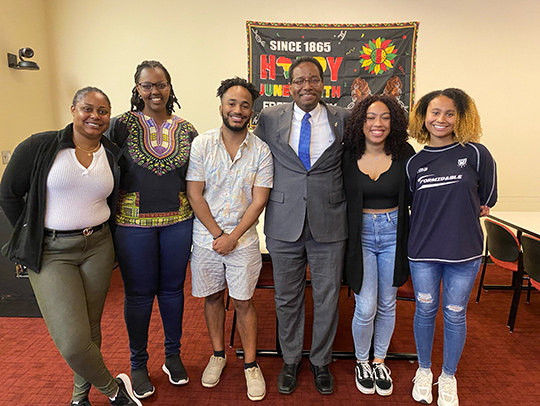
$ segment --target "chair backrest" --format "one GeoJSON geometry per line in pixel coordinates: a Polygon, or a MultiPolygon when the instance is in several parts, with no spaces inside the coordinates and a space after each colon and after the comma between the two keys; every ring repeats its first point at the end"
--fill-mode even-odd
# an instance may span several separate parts
{"type": "Polygon", "coordinates": [[[486,218],[484,222],[487,234],[487,245],[488,251],[492,259],[511,263],[518,260],[520,251],[520,244],[515,234],[507,227],[500,223],[488,218],[486,218]]]}
{"type": "Polygon", "coordinates": [[[533,281],[540,283],[540,239],[530,235],[524,234],[521,239],[522,240],[523,258],[523,263],[525,271],[533,281]]]}

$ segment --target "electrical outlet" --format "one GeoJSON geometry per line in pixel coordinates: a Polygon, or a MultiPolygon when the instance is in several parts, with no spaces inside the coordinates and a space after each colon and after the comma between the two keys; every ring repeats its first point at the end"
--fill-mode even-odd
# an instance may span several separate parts
{"type": "Polygon", "coordinates": [[[2,162],[3,164],[7,164],[9,161],[11,157],[11,152],[9,150],[5,150],[3,151],[2,152],[2,162]]]}

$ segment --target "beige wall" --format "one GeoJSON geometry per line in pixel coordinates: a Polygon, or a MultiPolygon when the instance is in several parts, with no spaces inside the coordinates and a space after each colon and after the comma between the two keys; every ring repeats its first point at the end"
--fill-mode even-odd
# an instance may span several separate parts
{"type": "MultiPolygon", "coordinates": [[[[52,83],[50,49],[51,42],[48,38],[46,19],[45,2],[41,0],[2,0],[0,7],[0,89],[2,95],[0,105],[0,150],[7,150],[12,151],[18,143],[32,133],[49,129],[56,128],[58,120],[54,118],[57,103],[51,96],[52,83]],[[41,71],[20,71],[8,68],[7,63],[7,52],[18,55],[19,49],[23,47],[32,47],[35,52],[34,60],[41,66],[41,71]]],[[[0,161],[0,175],[6,167],[0,161]]]]}
{"type": "Polygon", "coordinates": [[[193,123],[200,132],[219,125],[215,92],[220,80],[234,75],[247,76],[245,21],[360,23],[373,22],[419,21],[416,98],[432,90],[451,86],[463,88],[476,100],[481,114],[485,135],[482,141],[497,159],[499,171],[499,210],[540,210],[540,183],[534,164],[540,149],[540,131],[536,122],[540,81],[536,77],[540,60],[536,45],[540,36],[540,3],[527,0],[455,0],[451,2],[436,2],[425,0],[388,0],[384,2],[349,0],[335,2],[327,0],[250,2],[238,3],[216,1],[130,0],[81,2],[72,0],[3,0],[0,15],[2,35],[0,44],[14,51],[23,46],[33,46],[36,51],[36,59],[42,67],[41,72],[17,72],[0,67],[5,98],[1,112],[4,125],[0,137],[0,149],[10,149],[32,131],[62,126],[70,121],[69,106],[72,95],[80,87],[91,84],[100,87],[111,96],[114,115],[128,109],[135,65],[144,59],[159,59],[171,72],[176,93],[183,107],[179,114],[193,123]],[[28,33],[15,23],[15,16],[23,14],[30,20],[28,33]],[[3,30],[10,31],[5,39],[3,30]]]}

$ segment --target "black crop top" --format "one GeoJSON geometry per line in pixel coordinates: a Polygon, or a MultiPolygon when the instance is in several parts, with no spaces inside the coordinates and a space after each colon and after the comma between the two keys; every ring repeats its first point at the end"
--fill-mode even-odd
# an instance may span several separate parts
{"type": "Polygon", "coordinates": [[[363,208],[368,209],[386,209],[393,208],[398,206],[398,200],[400,177],[399,167],[393,160],[390,168],[386,171],[382,173],[376,181],[373,180],[367,175],[360,170],[363,194],[363,208]]]}

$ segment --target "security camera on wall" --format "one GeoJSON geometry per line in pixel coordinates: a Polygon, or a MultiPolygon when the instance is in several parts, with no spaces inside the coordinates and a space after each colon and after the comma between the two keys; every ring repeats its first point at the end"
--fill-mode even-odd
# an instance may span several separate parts
{"type": "Polygon", "coordinates": [[[20,62],[15,54],[8,53],[8,65],[10,68],[24,70],[39,70],[40,68],[36,62],[25,60],[34,57],[34,52],[32,48],[27,47],[19,49],[19,54],[20,62]]]}

